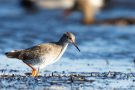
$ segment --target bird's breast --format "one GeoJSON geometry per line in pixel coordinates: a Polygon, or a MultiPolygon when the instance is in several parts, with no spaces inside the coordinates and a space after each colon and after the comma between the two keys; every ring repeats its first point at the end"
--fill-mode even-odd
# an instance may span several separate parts
{"type": "Polygon", "coordinates": [[[48,58],[50,58],[46,60],[46,63],[47,65],[50,64],[57,62],[62,56],[67,48],[68,44],[64,45],[62,49],[58,52],[53,52],[55,53],[50,55],[50,56],[48,54],[47,58],[48,58]],[[54,54],[55,54],[55,55],[54,56],[54,54]],[[49,56],[49,57],[48,57],[48,56],[49,56]]]}

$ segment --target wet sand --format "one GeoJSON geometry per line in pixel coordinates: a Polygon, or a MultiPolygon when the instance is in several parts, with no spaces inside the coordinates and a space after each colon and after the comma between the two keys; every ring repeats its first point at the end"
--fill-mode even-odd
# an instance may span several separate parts
{"type": "Polygon", "coordinates": [[[127,89],[125,90],[131,89],[131,90],[135,89],[135,85],[134,87],[135,81],[135,73],[130,73],[112,72],[105,72],[101,73],[97,72],[86,73],[80,72],[82,73],[77,73],[73,72],[67,73],[49,72],[45,72],[48,73],[43,76],[36,77],[34,78],[30,76],[14,75],[16,74],[10,75],[1,75],[0,80],[0,89],[4,90],[5,89],[17,89],[26,90],[24,89],[36,90],[40,89],[41,90],[76,90],[87,90],[91,89],[102,90],[106,89],[108,90],[112,90],[117,89],[115,90],[120,90],[127,89]],[[124,87],[122,87],[123,85],[121,84],[124,84],[124,87]]]}

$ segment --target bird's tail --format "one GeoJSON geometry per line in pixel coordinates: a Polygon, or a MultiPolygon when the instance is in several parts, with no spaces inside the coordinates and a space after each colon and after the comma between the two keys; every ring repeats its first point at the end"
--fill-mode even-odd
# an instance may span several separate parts
{"type": "Polygon", "coordinates": [[[5,54],[7,57],[12,58],[16,58],[20,55],[20,51],[14,50],[16,51],[6,52],[5,54]]]}

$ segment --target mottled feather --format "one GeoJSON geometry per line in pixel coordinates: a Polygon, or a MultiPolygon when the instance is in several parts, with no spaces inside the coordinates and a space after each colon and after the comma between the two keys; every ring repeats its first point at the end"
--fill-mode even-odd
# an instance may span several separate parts
{"type": "Polygon", "coordinates": [[[59,54],[62,48],[63,47],[61,47],[55,43],[50,43],[52,44],[48,43],[46,44],[41,44],[37,46],[34,46],[30,48],[23,50],[20,51],[20,55],[17,57],[16,58],[23,60],[28,60],[37,59],[42,56],[47,56],[45,55],[50,54],[54,55],[53,52],[55,52],[56,57],[55,55],[56,58],[59,54]],[[56,52],[55,51],[58,51],[58,53],[56,52]],[[54,48],[55,47],[57,48],[54,48]]]}
{"type": "Polygon", "coordinates": [[[28,65],[34,68],[43,68],[48,65],[54,63],[59,60],[65,51],[69,43],[71,43],[80,51],[76,45],[75,42],[75,37],[72,33],[68,32],[64,33],[63,35],[58,42],[52,42],[48,43],[40,44],[36,46],[31,47],[23,50],[16,50],[9,52],[5,53],[6,56],[10,58],[16,58],[21,60],[28,65]]]}

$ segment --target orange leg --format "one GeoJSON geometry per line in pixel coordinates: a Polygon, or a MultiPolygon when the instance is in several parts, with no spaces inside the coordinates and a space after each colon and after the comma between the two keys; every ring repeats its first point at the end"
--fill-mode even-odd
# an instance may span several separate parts
{"type": "Polygon", "coordinates": [[[33,69],[32,72],[32,76],[35,77],[36,75],[36,69],[33,69]]]}
{"type": "Polygon", "coordinates": [[[40,76],[40,70],[39,67],[36,75],[36,76],[40,76]]]}
{"type": "Polygon", "coordinates": [[[34,78],[37,74],[36,75],[36,70],[32,65],[25,63],[27,65],[32,68],[32,75],[34,78]]]}

